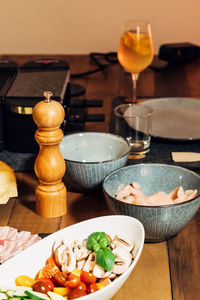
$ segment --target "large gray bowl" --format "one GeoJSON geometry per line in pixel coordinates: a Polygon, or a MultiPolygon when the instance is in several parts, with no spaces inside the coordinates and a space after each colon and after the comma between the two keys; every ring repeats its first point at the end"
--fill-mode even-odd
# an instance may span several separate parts
{"type": "Polygon", "coordinates": [[[130,151],[130,147],[126,140],[116,135],[102,132],[83,132],[66,135],[60,144],[60,151],[66,162],[66,173],[64,179],[66,185],[74,188],[80,191],[84,191],[92,192],[101,187],[104,178],[111,172],[126,165],[130,151]]]}
{"type": "Polygon", "coordinates": [[[196,189],[200,192],[200,176],[191,171],[181,167],[162,164],[140,164],[136,165],[133,165],[122,168],[113,172],[106,177],[103,183],[103,191],[109,208],[114,214],[127,215],[137,218],[143,225],[145,230],[145,237],[146,241],[155,242],[166,240],[174,236],[185,227],[197,212],[200,206],[200,195],[193,199],[182,203],[163,206],[145,206],[129,204],[116,199],[115,194],[117,187],[121,184],[127,185],[134,181],[139,183],[143,192],[147,196],[160,191],[168,193],[179,186],[183,186],[184,189],[196,189]]]}

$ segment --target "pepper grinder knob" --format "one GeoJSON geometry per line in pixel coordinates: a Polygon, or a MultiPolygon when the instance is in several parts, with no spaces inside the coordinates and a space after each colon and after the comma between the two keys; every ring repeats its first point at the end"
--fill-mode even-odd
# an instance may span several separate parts
{"type": "Polygon", "coordinates": [[[67,191],[62,179],[65,173],[66,167],[64,159],[61,154],[59,148],[59,144],[63,137],[63,133],[59,125],[64,121],[65,113],[63,106],[57,101],[52,100],[53,93],[47,90],[44,94],[45,99],[39,102],[34,106],[32,116],[38,128],[35,134],[35,138],[40,148],[37,158],[36,158],[34,167],[35,173],[39,180],[39,184],[37,186],[35,191],[36,197],[36,210],[39,215],[49,218],[54,218],[66,214],[67,210],[67,191]]]}

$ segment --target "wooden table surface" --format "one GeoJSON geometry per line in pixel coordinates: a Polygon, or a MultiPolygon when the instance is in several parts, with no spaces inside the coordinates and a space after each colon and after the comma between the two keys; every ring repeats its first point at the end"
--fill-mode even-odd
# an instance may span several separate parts
{"type": "MultiPolygon", "coordinates": [[[[200,210],[193,219],[178,235],[166,242],[145,244],[141,257],[133,272],[125,284],[113,298],[113,300],[129,299],[146,300],[196,300],[200,298],[200,210]]],[[[19,230],[26,230],[35,233],[52,233],[60,229],[83,220],[99,216],[108,215],[109,212],[103,197],[101,193],[94,196],[68,191],[67,200],[68,211],[65,216],[53,219],[46,219],[36,214],[35,209],[35,194],[34,190],[37,184],[37,180],[34,174],[30,173],[16,173],[17,177],[19,197],[8,200],[8,204],[0,206],[0,226],[8,225],[16,228],[19,230]]],[[[200,61],[196,61],[180,66],[168,68],[162,71],[156,71],[148,68],[140,75],[138,83],[138,96],[145,99],[161,97],[187,97],[200,98],[200,61]]],[[[80,78],[71,77],[71,82],[83,85],[86,89],[85,99],[103,99],[103,107],[97,108],[89,108],[88,113],[105,113],[105,122],[89,122],[85,124],[85,131],[96,131],[109,132],[110,115],[112,99],[117,96],[131,95],[131,84],[130,75],[125,73],[119,64],[112,64],[102,72],[98,72],[91,75],[80,78]]],[[[51,57],[66,60],[70,64],[71,74],[75,74],[91,70],[97,68],[88,55],[49,55],[45,58],[51,57]]],[[[21,64],[39,58],[43,58],[46,56],[4,56],[0,59],[10,59],[21,64]]],[[[196,170],[199,175],[200,170],[196,170]]]]}

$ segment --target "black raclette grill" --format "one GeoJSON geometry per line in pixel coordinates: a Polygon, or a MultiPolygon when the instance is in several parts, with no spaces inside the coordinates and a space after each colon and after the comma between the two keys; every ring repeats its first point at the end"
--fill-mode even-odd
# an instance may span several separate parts
{"type": "MultiPolygon", "coordinates": [[[[34,137],[37,127],[32,118],[32,110],[36,103],[43,99],[43,92],[49,90],[53,92],[53,96],[52,99],[60,102],[63,106],[65,110],[65,119],[62,125],[62,128],[65,134],[78,131],[84,131],[84,123],[90,121],[104,121],[104,114],[94,115],[87,114],[87,107],[98,107],[102,106],[102,100],[90,100],[73,98],[71,94],[71,89],[76,96],[77,87],[79,91],[81,86],[77,85],[73,86],[70,82],[70,69],[68,63],[57,59],[55,60],[39,60],[28,63],[19,68],[16,67],[12,77],[5,78],[4,83],[2,80],[2,89],[0,84],[1,91],[0,118],[0,150],[6,150],[14,152],[31,153],[37,153],[39,149],[34,137]]],[[[1,69],[0,71],[0,82],[1,80],[1,69]]],[[[5,71],[2,75],[6,75],[5,71]]]]}
{"type": "Polygon", "coordinates": [[[32,109],[36,103],[42,100],[44,91],[51,90],[54,95],[51,99],[58,101],[63,105],[70,101],[70,71],[69,66],[66,62],[55,60],[36,61],[28,63],[19,68],[16,76],[6,95],[2,97],[2,112],[3,136],[4,148],[7,150],[17,152],[29,152],[33,153],[38,152],[38,145],[34,137],[37,127],[32,118],[32,109]]]}

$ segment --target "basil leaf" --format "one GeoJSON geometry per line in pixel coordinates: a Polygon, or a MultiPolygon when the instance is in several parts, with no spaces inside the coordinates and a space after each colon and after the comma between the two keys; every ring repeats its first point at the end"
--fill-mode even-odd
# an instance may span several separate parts
{"type": "Polygon", "coordinates": [[[87,249],[92,251],[93,250],[93,246],[95,246],[97,244],[98,245],[97,241],[95,239],[92,235],[90,235],[87,240],[87,241],[86,245],[87,249]]]}
{"type": "Polygon", "coordinates": [[[93,250],[96,254],[100,249],[101,247],[100,246],[97,242],[96,244],[93,244],[93,250]]]}
{"type": "Polygon", "coordinates": [[[101,237],[101,238],[99,242],[100,246],[102,247],[100,248],[104,248],[107,247],[110,243],[109,239],[106,237],[108,236],[104,237],[101,237]]]}
{"type": "Polygon", "coordinates": [[[105,246],[109,245],[109,241],[105,233],[106,232],[94,232],[87,238],[87,242],[86,245],[87,249],[93,251],[97,252],[101,247],[107,247],[105,246]]]}
{"type": "Polygon", "coordinates": [[[96,264],[103,268],[103,269],[107,271],[111,271],[113,267],[115,259],[115,256],[110,249],[111,248],[103,248],[98,251],[96,255],[96,264]]]}

